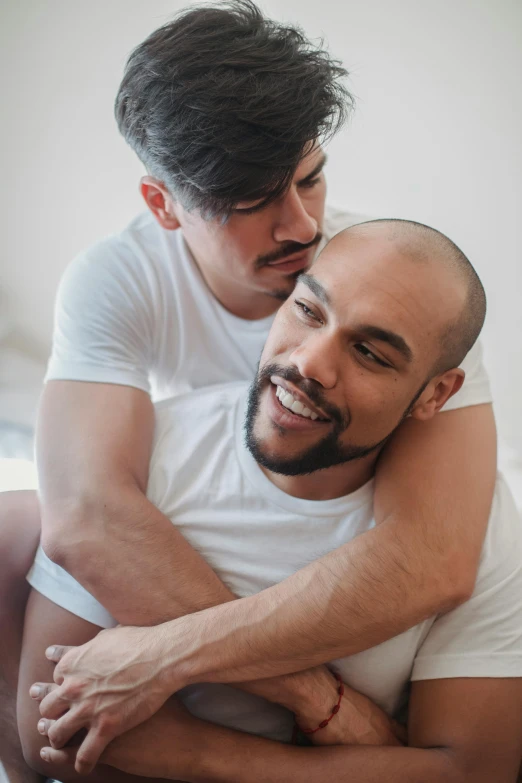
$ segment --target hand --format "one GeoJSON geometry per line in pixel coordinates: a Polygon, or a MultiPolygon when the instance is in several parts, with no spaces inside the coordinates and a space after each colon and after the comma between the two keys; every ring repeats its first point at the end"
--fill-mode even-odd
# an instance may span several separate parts
{"type": "MultiPolygon", "coordinates": [[[[157,713],[140,725],[113,740],[101,755],[100,763],[114,767],[126,773],[149,778],[171,778],[175,776],[181,780],[188,779],[196,771],[201,750],[201,722],[192,717],[176,698],[170,698],[157,713]],[[168,747],[168,755],[164,754],[168,747]]],[[[64,776],[74,768],[78,747],[68,747],[61,749],[50,747],[43,747],[41,753],[44,759],[63,772],[64,776]]],[[[49,736],[56,722],[48,719],[41,719],[38,725],[40,733],[49,736]]]]}
{"type": "Polygon", "coordinates": [[[56,646],[47,649],[46,656],[57,664],[54,673],[55,685],[38,683],[32,686],[30,695],[40,701],[40,712],[43,717],[55,720],[49,736],[54,748],[62,748],[81,728],[87,732],[77,752],[75,768],[79,774],[89,774],[110,741],[151,717],[164,703],[172,693],[161,665],[163,656],[155,628],[118,627],[98,634],[94,639],[81,647],[71,648],[56,646]]]}

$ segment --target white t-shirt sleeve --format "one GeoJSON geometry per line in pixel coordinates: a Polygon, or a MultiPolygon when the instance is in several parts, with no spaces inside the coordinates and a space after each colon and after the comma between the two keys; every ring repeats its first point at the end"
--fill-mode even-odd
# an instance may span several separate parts
{"type": "Polygon", "coordinates": [[[492,397],[489,379],[483,360],[483,352],[481,342],[478,340],[462,362],[461,367],[465,372],[465,379],[462,387],[443,407],[442,412],[492,402],[492,397]]]}
{"type": "Polygon", "coordinates": [[[35,560],[26,577],[30,585],[44,597],[75,615],[102,628],[110,628],[116,626],[117,622],[103,606],[78,582],[65,570],[50,560],[40,545],[36,554],[35,560]]]}
{"type": "Polygon", "coordinates": [[[522,523],[509,490],[503,479],[499,477],[475,590],[470,600],[454,610],[436,619],[418,652],[413,667],[412,680],[422,680],[463,677],[522,677],[522,523]]]}
{"type": "Polygon", "coordinates": [[[135,387],[150,392],[149,377],[154,332],[147,273],[131,258],[121,256],[109,239],[74,259],[66,270],[59,285],[55,307],[55,317],[52,352],[45,380],[69,380],[121,384],[135,387]]]}

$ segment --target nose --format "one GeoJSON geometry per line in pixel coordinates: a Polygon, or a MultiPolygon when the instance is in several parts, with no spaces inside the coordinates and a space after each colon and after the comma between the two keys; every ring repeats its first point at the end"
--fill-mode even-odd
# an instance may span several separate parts
{"type": "Polygon", "coordinates": [[[302,377],[308,379],[316,381],[325,389],[334,389],[339,379],[339,363],[340,359],[339,350],[332,338],[317,330],[293,350],[289,357],[290,361],[297,369],[302,377]]]}
{"type": "Polygon", "coordinates": [[[296,187],[292,186],[279,203],[279,208],[275,225],[273,231],[273,237],[275,241],[279,243],[288,242],[297,242],[301,244],[306,244],[312,241],[317,234],[318,228],[318,223],[306,210],[296,187]]]}

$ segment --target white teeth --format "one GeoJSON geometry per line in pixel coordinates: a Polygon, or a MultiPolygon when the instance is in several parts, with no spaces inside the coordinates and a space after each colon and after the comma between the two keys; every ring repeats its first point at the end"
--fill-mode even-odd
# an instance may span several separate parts
{"type": "Polygon", "coordinates": [[[301,403],[301,402],[297,400],[288,392],[280,386],[277,386],[276,391],[276,395],[280,400],[282,405],[298,415],[307,418],[309,418],[315,421],[319,416],[301,403]]]}

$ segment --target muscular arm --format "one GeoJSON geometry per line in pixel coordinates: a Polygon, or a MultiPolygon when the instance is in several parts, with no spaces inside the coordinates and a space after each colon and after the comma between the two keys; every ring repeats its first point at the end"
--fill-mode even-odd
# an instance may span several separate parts
{"type": "MultiPolygon", "coordinates": [[[[255,596],[230,602],[162,624],[153,629],[119,628],[94,640],[76,656],[73,650],[65,659],[68,672],[91,683],[89,687],[113,724],[106,736],[114,736],[142,720],[140,695],[131,673],[140,650],[145,650],[148,658],[155,653],[157,666],[150,668],[150,678],[159,676],[162,699],[190,682],[246,682],[298,671],[379,643],[456,601],[455,584],[450,577],[454,567],[474,571],[490,506],[490,472],[494,474],[494,424],[489,406],[479,406],[437,416],[431,423],[424,423],[426,438],[420,438],[420,430],[397,435],[394,455],[381,465],[379,482],[395,494],[394,503],[378,499],[383,518],[375,529],[303,569],[281,583],[255,596]],[[402,494],[394,490],[393,470],[401,470],[413,498],[424,490],[433,498],[433,521],[426,512],[415,519],[402,494]],[[120,683],[116,700],[109,681],[116,671],[120,683]],[[460,538],[456,553],[451,541],[457,530],[460,538]],[[418,469],[423,460],[434,470],[418,469]],[[106,667],[107,678],[100,680],[99,672],[106,667]],[[110,684],[106,695],[102,695],[105,679],[110,684]],[[470,543],[461,547],[469,530],[470,543]],[[462,513],[468,504],[470,517],[462,513]],[[447,487],[447,495],[437,488],[447,487]]],[[[113,591],[128,601],[152,584],[168,550],[172,557],[165,581],[167,597],[174,588],[168,578],[182,551],[191,550],[169,523],[168,529],[184,546],[184,550],[162,544],[156,558],[149,557],[157,542],[153,529],[138,542],[124,538],[128,534],[115,523],[118,533],[129,550],[140,549],[134,573],[123,556],[125,587],[111,580],[113,591]]],[[[108,562],[103,574],[111,574],[111,540],[102,536],[98,551],[101,562],[108,562]]],[[[194,572],[185,571],[190,601],[199,596],[194,572]]],[[[83,704],[83,725],[90,725],[91,717],[83,704]]],[[[302,715],[305,725],[314,725],[314,716],[302,715]]],[[[473,590],[470,583],[458,598],[463,599],[473,590]]],[[[96,747],[103,747],[103,738],[96,733],[96,747]]],[[[108,591],[107,606],[115,602],[108,591]]],[[[265,687],[274,689],[274,682],[267,682],[265,687]]]]}
{"type": "Polygon", "coordinates": [[[47,555],[68,571],[107,608],[120,623],[131,625],[152,625],[235,598],[204,560],[187,542],[167,518],[145,496],[154,427],[154,408],[148,395],[141,390],[121,385],[60,381],[50,381],[45,388],[38,417],[37,452],[42,520],[42,543],[47,555]]]}
{"type": "MultiPolygon", "coordinates": [[[[244,661],[240,649],[256,647],[258,660],[269,659],[268,670],[252,661],[253,669],[231,679],[250,679],[299,669],[370,647],[410,627],[422,619],[465,599],[472,590],[494,485],[496,454],[492,407],[486,404],[437,415],[431,422],[405,421],[378,465],[376,492],[377,527],[299,572],[281,584],[245,601],[220,608],[214,618],[231,638],[219,666],[232,669],[244,661]]],[[[154,421],[152,402],[143,391],[123,386],[54,381],[47,384],[39,417],[37,452],[40,478],[44,548],[51,557],[75,576],[122,624],[149,625],[233,600],[233,595],[170,522],[145,496],[154,421]]],[[[198,675],[208,666],[200,659],[198,675]]]]}
{"type": "Polygon", "coordinates": [[[379,644],[434,614],[464,601],[472,592],[494,487],[496,454],[494,419],[489,404],[440,414],[429,422],[405,422],[378,469],[376,502],[379,525],[260,594],[165,625],[161,653],[171,665],[173,691],[179,683],[205,681],[230,682],[267,677],[304,668],[379,644]]]}
{"type": "Polygon", "coordinates": [[[315,783],[326,778],[348,783],[416,783],[438,783],[442,780],[455,783],[515,783],[522,750],[522,682],[518,680],[437,680],[413,684],[410,713],[410,747],[340,746],[325,748],[293,748],[219,730],[210,740],[215,742],[219,737],[219,745],[205,746],[205,757],[201,759],[202,773],[189,775],[185,780],[196,783],[202,780],[223,783],[315,783]]]}
{"type": "Polygon", "coordinates": [[[172,664],[174,685],[200,681],[243,682],[295,671],[373,646],[471,594],[493,489],[495,471],[495,427],[489,404],[440,414],[429,422],[405,421],[377,470],[376,508],[379,525],[259,595],[230,603],[232,595],[203,560],[144,495],[153,423],[153,409],[147,396],[138,390],[108,385],[54,382],[48,385],[42,405],[38,443],[42,492],[44,545],[53,558],[73,574],[122,623],[149,625],[215,604],[221,605],[161,626],[162,656],[172,664]]]}
{"type": "MultiPolygon", "coordinates": [[[[37,446],[42,522],[42,544],[48,556],[72,574],[121,624],[150,626],[231,600],[235,597],[165,515],[150,502],[145,495],[154,426],[154,409],[148,394],[135,388],[111,384],[51,381],[44,391],[38,419],[37,446]]],[[[242,688],[285,706],[292,711],[302,710],[305,719],[314,722],[326,714],[335,682],[323,666],[312,671],[292,676],[242,684],[242,688]]]]}
{"type": "MultiPolygon", "coordinates": [[[[455,783],[514,783],[522,754],[522,679],[447,679],[414,683],[410,701],[409,729],[410,747],[367,745],[338,746],[315,748],[292,747],[216,726],[194,719],[174,704],[168,704],[150,720],[111,743],[102,757],[102,763],[140,775],[200,783],[314,783],[328,779],[349,783],[419,783],[438,783],[442,780],[455,783]]],[[[52,765],[73,762],[75,749],[54,750],[48,747],[48,758],[52,765]]],[[[56,766],[53,774],[60,774],[61,768],[56,766]]]]}

